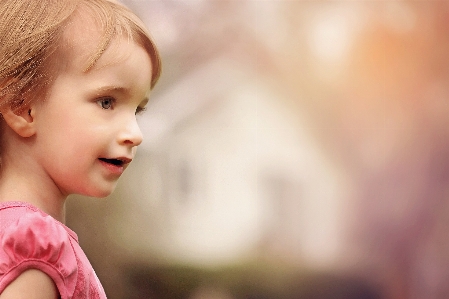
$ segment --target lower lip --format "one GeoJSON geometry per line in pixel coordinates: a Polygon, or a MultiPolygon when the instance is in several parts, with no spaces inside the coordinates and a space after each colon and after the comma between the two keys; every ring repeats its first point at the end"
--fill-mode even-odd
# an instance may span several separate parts
{"type": "Polygon", "coordinates": [[[124,170],[124,166],[122,165],[115,165],[110,163],[104,162],[106,161],[99,160],[99,161],[109,172],[113,174],[120,175],[122,174],[124,170]]]}

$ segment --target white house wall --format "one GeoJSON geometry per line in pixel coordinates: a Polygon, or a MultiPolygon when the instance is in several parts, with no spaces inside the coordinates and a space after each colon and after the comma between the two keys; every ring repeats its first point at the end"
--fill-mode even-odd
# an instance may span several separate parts
{"type": "MultiPolygon", "coordinates": [[[[162,236],[154,237],[154,231],[140,242],[127,240],[142,252],[149,247],[165,258],[178,262],[205,265],[226,264],[250,258],[264,250],[291,254],[313,265],[329,264],[336,260],[341,252],[344,241],[345,203],[341,201],[340,174],[328,163],[307,133],[299,117],[287,108],[281,94],[262,77],[241,68],[237,68],[225,58],[219,58],[192,73],[160,98],[153,106],[149,106],[146,118],[150,120],[144,128],[151,130],[152,115],[164,124],[159,124],[163,129],[143,146],[150,155],[139,157],[142,164],[150,168],[149,173],[164,176],[165,180],[159,179],[145,183],[147,197],[140,196],[142,211],[147,210],[148,223],[154,225],[154,219],[159,219],[157,227],[163,227],[162,236]],[[288,181],[287,196],[280,198],[266,187],[279,178],[288,181]],[[212,80],[220,80],[219,84],[207,84],[212,80]],[[161,158],[163,162],[154,161],[161,158]]],[[[133,223],[145,223],[145,219],[137,220],[134,214],[125,216],[133,223]]]]}

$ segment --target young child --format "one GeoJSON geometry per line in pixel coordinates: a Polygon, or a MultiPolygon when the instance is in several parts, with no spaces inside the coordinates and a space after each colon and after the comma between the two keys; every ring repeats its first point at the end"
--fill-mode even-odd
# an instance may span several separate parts
{"type": "Polygon", "coordinates": [[[104,197],[112,192],[119,177],[133,159],[136,148],[143,140],[135,115],[143,110],[148,100],[149,93],[160,75],[160,60],[158,52],[140,20],[124,6],[112,0],[0,0],[0,149],[0,299],[107,298],[90,264],[79,245],[76,234],[64,225],[64,204],[68,194],[80,194],[95,197],[104,197]]]}

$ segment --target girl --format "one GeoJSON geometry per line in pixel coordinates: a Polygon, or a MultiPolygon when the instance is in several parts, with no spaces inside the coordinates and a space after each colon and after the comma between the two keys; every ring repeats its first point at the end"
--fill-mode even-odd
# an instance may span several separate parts
{"type": "Polygon", "coordinates": [[[136,147],[142,142],[142,136],[134,116],[143,109],[148,100],[148,95],[160,75],[160,61],[158,52],[140,20],[124,6],[110,0],[0,0],[0,7],[0,175],[0,299],[106,298],[102,287],[78,243],[76,234],[64,225],[64,202],[70,193],[104,198],[112,192],[119,177],[133,159],[136,147]]]}

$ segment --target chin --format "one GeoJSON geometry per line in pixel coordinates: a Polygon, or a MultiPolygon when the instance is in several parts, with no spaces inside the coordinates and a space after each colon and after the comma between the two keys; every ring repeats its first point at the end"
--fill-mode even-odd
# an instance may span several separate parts
{"type": "Polygon", "coordinates": [[[111,189],[105,190],[99,190],[96,192],[88,196],[92,197],[99,198],[104,198],[108,196],[113,192],[115,188],[111,189]]]}
{"type": "Polygon", "coordinates": [[[80,195],[97,198],[104,198],[110,195],[115,189],[115,183],[114,186],[110,186],[103,188],[98,188],[98,187],[86,190],[83,191],[85,192],[81,192],[80,195]]]}

